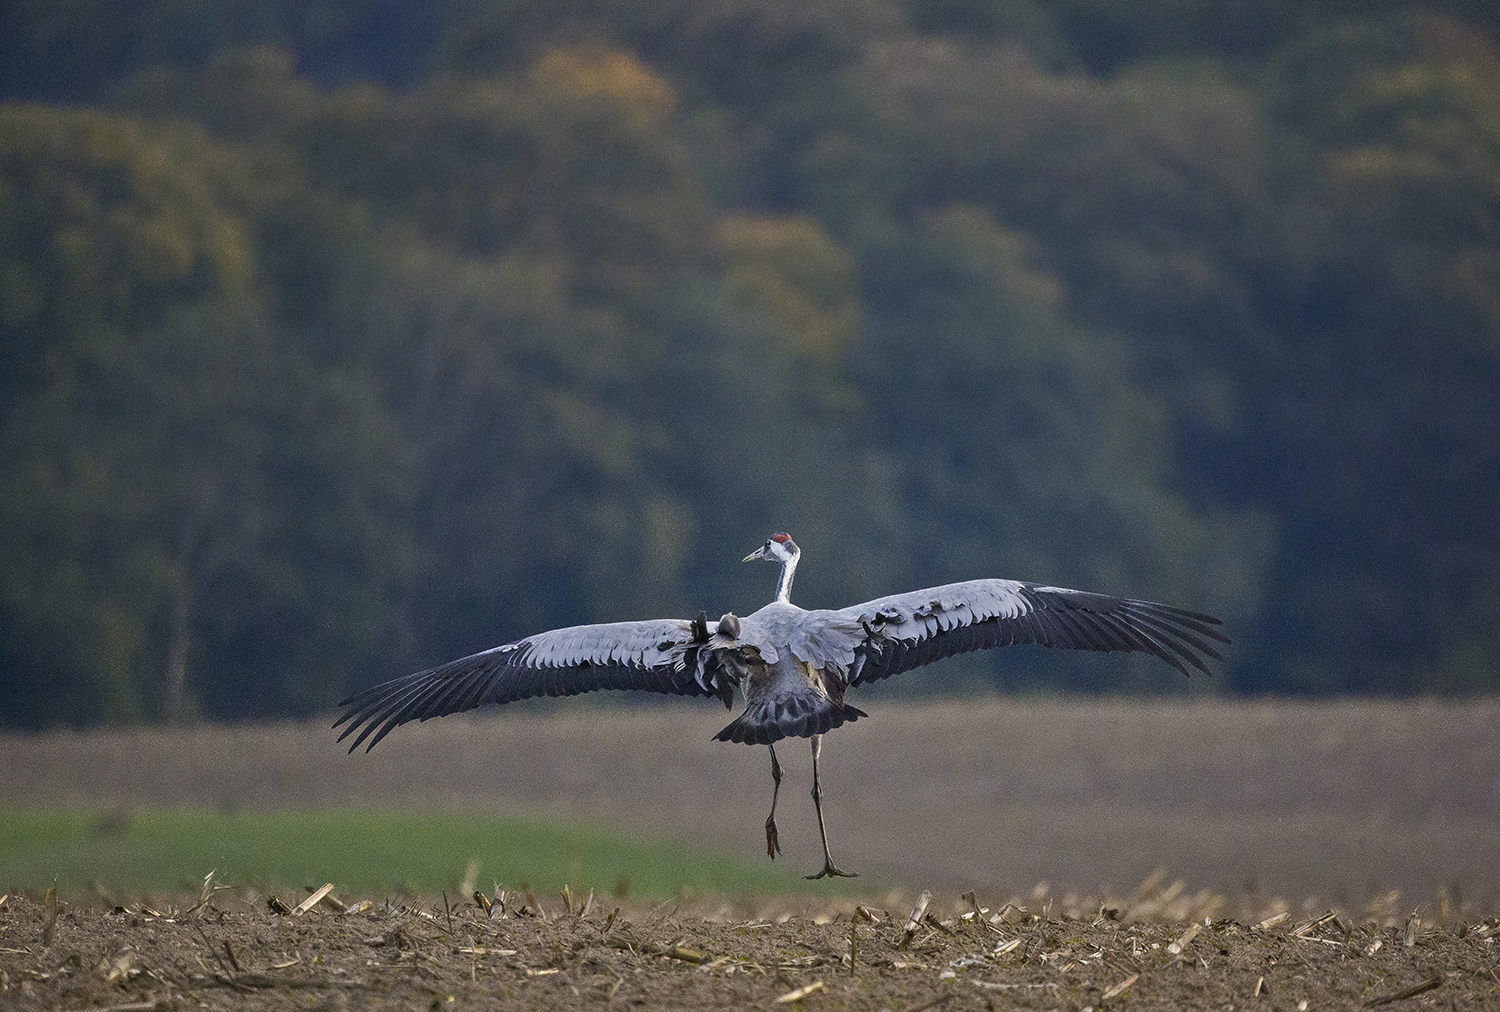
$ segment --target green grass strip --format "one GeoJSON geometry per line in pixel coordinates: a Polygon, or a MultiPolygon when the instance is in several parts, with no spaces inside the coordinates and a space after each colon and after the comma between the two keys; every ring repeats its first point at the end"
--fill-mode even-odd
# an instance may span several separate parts
{"type": "Polygon", "coordinates": [[[0,808],[0,890],[41,890],[55,881],[70,892],[100,886],[109,893],[131,895],[155,891],[196,891],[210,870],[219,883],[270,888],[293,888],[333,881],[344,892],[456,892],[471,862],[478,861],[477,885],[488,894],[497,881],[502,887],[554,891],[566,883],[574,892],[657,897],[685,894],[785,895],[814,891],[823,896],[851,891],[844,883],[821,883],[815,891],[786,860],[771,863],[675,843],[643,840],[612,831],[500,814],[457,811],[417,812],[362,808],[224,812],[199,808],[99,811],[0,808]]]}

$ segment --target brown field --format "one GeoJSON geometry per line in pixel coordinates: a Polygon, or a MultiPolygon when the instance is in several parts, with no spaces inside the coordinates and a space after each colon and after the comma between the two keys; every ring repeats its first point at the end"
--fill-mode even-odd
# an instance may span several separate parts
{"type": "MultiPolygon", "coordinates": [[[[988,699],[922,705],[875,699],[872,718],[830,734],[824,753],[825,800],[836,858],[872,882],[897,883],[864,901],[877,921],[853,923],[855,900],[704,898],[654,907],[608,900],[580,915],[577,900],[511,896],[504,912],[440,900],[340,914],[322,905],[296,917],[271,913],[261,894],[236,889],[166,909],[85,902],[52,910],[36,895],[0,900],[0,1008],[560,1007],[967,1008],[1500,1008],[1495,914],[1500,896],[1500,701],[1318,704],[988,699]],[[915,894],[929,887],[936,897],[908,944],[899,945],[915,894]]],[[[757,854],[770,787],[765,750],[708,742],[725,717],[699,705],[616,708],[574,702],[400,729],[371,755],[345,756],[324,723],[0,736],[5,803],[26,805],[275,807],[341,805],[486,806],[615,824],[637,833],[757,854]]],[[[779,818],[788,881],[819,864],[804,742],[780,749],[787,776],[779,818]]]]}
{"type": "Polygon", "coordinates": [[[1225,1009],[1494,1008],[1500,1005],[1500,977],[1496,977],[1496,922],[1429,925],[1415,918],[1390,926],[1329,914],[1296,921],[1283,914],[1255,922],[1209,917],[1171,918],[1151,894],[1103,911],[1049,903],[977,907],[984,900],[935,900],[917,920],[917,908],[873,909],[842,901],[789,910],[773,904],[692,909],[565,906],[562,898],[486,910],[474,903],[275,913],[251,896],[218,894],[190,907],[159,910],[146,905],[69,908],[27,898],[0,899],[0,1006],[9,1009],[93,1009],[132,1012],[161,1009],[404,1008],[578,1009],[602,1007],[876,1009],[1225,1009]]]}
{"type": "MultiPolygon", "coordinates": [[[[917,704],[865,696],[873,716],[828,735],[822,765],[826,814],[837,861],[869,878],[919,888],[1025,893],[1042,881],[1052,890],[1120,894],[1162,867],[1197,890],[1354,905],[1396,890],[1411,904],[1435,902],[1441,890],[1485,911],[1500,906],[1500,701],[1273,703],[986,699],[917,704]]],[[[726,716],[701,702],[647,707],[602,706],[571,700],[531,710],[512,708],[399,728],[371,754],[346,755],[325,722],[0,736],[3,802],[28,805],[282,807],[364,803],[432,808],[490,806],[620,826],[639,835],[681,838],[743,854],[760,853],[771,784],[766,750],[709,741],[726,716]]],[[[786,776],[778,815],[788,877],[820,865],[806,743],[798,739],[778,748],[786,776]]]]}

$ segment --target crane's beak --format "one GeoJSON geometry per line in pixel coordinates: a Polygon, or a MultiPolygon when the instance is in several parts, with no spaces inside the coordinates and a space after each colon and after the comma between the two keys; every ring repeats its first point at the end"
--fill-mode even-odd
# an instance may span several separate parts
{"type": "Polygon", "coordinates": [[[742,562],[747,563],[751,561],[770,559],[765,546],[763,546],[745,557],[742,562]]]}

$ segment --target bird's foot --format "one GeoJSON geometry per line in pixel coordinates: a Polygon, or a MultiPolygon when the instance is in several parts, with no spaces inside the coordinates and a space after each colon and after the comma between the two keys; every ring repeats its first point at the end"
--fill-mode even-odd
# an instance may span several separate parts
{"type": "Polygon", "coordinates": [[[824,877],[858,877],[857,873],[851,873],[843,871],[834,866],[831,861],[826,861],[824,869],[815,874],[806,876],[807,879],[811,880],[820,879],[824,877]]]}
{"type": "Polygon", "coordinates": [[[765,824],[768,855],[773,861],[781,850],[779,843],[777,828],[773,818],[768,817],[765,824]]]}

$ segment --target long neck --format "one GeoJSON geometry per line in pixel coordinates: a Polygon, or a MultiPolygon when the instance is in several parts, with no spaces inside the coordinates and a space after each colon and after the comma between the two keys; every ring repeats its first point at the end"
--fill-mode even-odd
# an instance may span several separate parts
{"type": "Polygon", "coordinates": [[[781,570],[776,590],[776,600],[785,603],[790,603],[790,592],[797,564],[801,553],[792,555],[783,561],[781,570]]]}

